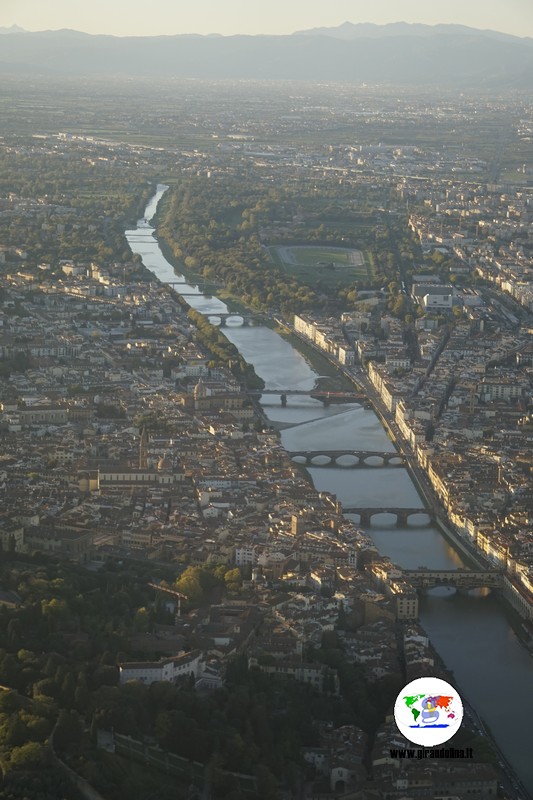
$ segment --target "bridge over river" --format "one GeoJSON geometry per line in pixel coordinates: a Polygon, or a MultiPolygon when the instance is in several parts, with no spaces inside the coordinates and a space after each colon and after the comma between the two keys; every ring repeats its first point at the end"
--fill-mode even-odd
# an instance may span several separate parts
{"type": "Polygon", "coordinates": [[[391,466],[398,467],[404,466],[406,460],[403,455],[395,451],[390,452],[363,450],[347,450],[305,450],[289,452],[289,456],[298,463],[316,467],[341,466],[346,468],[391,466]],[[350,457],[351,461],[347,463],[339,462],[339,458],[350,457]]]}
{"type": "MultiPolygon", "coordinates": [[[[426,526],[430,522],[434,522],[434,515],[426,509],[421,507],[413,508],[385,507],[372,508],[366,507],[350,507],[342,506],[342,514],[351,514],[359,516],[360,523],[363,527],[367,527],[371,525],[373,517],[377,515],[387,514],[396,519],[388,524],[403,526],[417,524],[426,526]]],[[[380,526],[384,522],[380,519],[380,526]]]]}
{"type": "Polygon", "coordinates": [[[286,406],[288,397],[293,396],[297,396],[310,397],[322,401],[326,406],[332,403],[365,403],[368,399],[366,395],[360,392],[354,391],[330,391],[318,389],[304,390],[283,388],[281,389],[246,390],[248,395],[255,398],[272,395],[279,396],[280,400],[282,406],[286,406]]]}
{"type": "Polygon", "coordinates": [[[449,586],[458,589],[468,590],[478,588],[492,588],[497,589],[503,587],[503,574],[501,570],[492,569],[472,571],[466,569],[448,570],[432,570],[425,568],[420,568],[416,570],[402,570],[403,576],[414,588],[425,590],[441,586],[449,586]]]}
{"type": "Polygon", "coordinates": [[[262,318],[254,315],[244,314],[237,312],[214,312],[207,314],[207,316],[210,322],[218,327],[225,327],[231,319],[235,323],[235,327],[242,327],[259,325],[263,322],[262,318]],[[218,324],[213,320],[220,320],[218,324]]]}

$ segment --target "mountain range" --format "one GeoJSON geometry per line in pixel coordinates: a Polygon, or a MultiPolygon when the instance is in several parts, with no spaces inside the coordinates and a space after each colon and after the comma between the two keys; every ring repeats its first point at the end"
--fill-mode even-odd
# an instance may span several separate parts
{"type": "Polygon", "coordinates": [[[429,25],[400,23],[384,25],[345,23],[336,27],[307,30],[284,36],[263,35],[259,36],[184,35],[128,37],[93,35],[71,30],[28,32],[16,26],[0,29],[0,73],[57,75],[118,75],[215,79],[286,80],[307,80],[317,82],[340,82],[489,89],[533,88],[533,39],[458,25],[429,25]]]}

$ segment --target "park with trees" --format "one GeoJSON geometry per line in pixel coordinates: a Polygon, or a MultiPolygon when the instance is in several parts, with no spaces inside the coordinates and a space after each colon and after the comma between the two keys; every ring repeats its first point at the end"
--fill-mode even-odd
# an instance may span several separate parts
{"type": "Polygon", "coordinates": [[[250,168],[243,175],[236,169],[232,174],[181,176],[175,180],[161,202],[156,221],[158,234],[165,253],[181,271],[217,286],[217,294],[237,300],[252,309],[274,311],[289,317],[292,313],[310,310],[332,311],[352,308],[362,284],[367,288],[377,288],[399,277],[402,271],[411,271],[418,250],[403,216],[391,217],[377,206],[391,203],[392,189],[373,190],[364,183],[345,184],[324,179],[318,196],[313,181],[301,179],[289,182],[267,183],[250,168]],[[297,277],[272,258],[268,248],[275,245],[296,246],[331,246],[363,250],[368,274],[364,279],[346,281],[341,270],[320,275],[315,268],[306,273],[299,270],[297,277]]]}
{"type": "Polygon", "coordinates": [[[295,786],[302,769],[301,748],[318,742],[316,720],[333,720],[335,724],[355,724],[372,733],[393,697],[396,683],[369,686],[360,667],[347,663],[337,634],[325,635],[321,646],[309,651],[305,657],[338,669],[342,696],[320,694],[312,688],[267,675],[249,665],[245,652],[228,663],[224,688],[200,695],[188,678],[180,684],[155,683],[149,686],[134,681],[120,686],[118,664],[125,660],[142,660],[147,654],[134,649],[135,634],[152,630],[155,624],[170,624],[173,618],[148,583],[155,579],[187,596],[186,611],[208,607],[217,597],[238,598],[242,593],[243,571],[231,565],[165,567],[152,564],[106,564],[97,572],[42,556],[23,556],[5,551],[0,558],[0,586],[19,597],[18,607],[0,606],[0,798],[7,800],[61,800],[65,796],[77,798],[76,788],[64,789],[70,780],[57,759],[61,759],[106,797],[143,800],[154,790],[165,800],[186,795],[186,785],[135,763],[128,766],[124,756],[96,749],[98,730],[108,730],[142,741],[148,737],[164,751],[206,765],[215,798],[239,797],[239,783],[231,773],[244,773],[256,779],[256,798],[275,798],[279,783],[295,786]]]}

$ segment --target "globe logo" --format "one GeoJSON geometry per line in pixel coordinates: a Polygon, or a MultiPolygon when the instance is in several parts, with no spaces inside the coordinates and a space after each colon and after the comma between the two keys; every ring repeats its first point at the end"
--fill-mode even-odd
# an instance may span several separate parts
{"type": "Polygon", "coordinates": [[[450,684],[441,679],[430,677],[421,677],[407,684],[397,697],[394,708],[395,721],[400,731],[409,741],[422,746],[431,747],[442,744],[450,739],[459,730],[463,717],[463,707],[459,694],[450,684]]]}

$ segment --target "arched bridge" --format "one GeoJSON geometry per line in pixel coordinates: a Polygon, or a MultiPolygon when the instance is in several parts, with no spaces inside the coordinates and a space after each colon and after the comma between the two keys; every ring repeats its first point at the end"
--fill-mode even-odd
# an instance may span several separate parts
{"type": "Polygon", "coordinates": [[[340,466],[352,468],[361,467],[403,466],[405,463],[405,459],[403,455],[395,451],[391,452],[359,450],[347,450],[316,450],[310,451],[306,450],[288,452],[292,460],[303,459],[303,460],[296,462],[312,466],[340,466]],[[346,463],[339,463],[338,459],[345,457],[349,457],[353,459],[346,463]],[[320,459],[317,464],[316,459],[320,459]]]}
{"type": "Polygon", "coordinates": [[[429,511],[424,508],[406,508],[390,507],[378,508],[356,507],[346,507],[342,506],[342,513],[347,514],[359,515],[361,525],[367,527],[371,525],[373,519],[376,515],[387,514],[395,517],[394,525],[401,526],[405,526],[413,524],[424,525],[434,521],[434,515],[429,511]]]}
{"type": "MultiPolygon", "coordinates": [[[[225,313],[213,312],[206,315],[211,323],[216,325],[218,327],[223,327],[227,325],[228,321],[232,320],[237,323],[241,323],[240,327],[252,326],[258,323],[258,318],[252,315],[237,313],[239,312],[229,312],[225,313]],[[215,322],[220,319],[219,323],[215,322]]],[[[240,326],[236,324],[235,328],[240,326]]]]}
{"type": "Polygon", "coordinates": [[[360,392],[354,391],[331,391],[316,389],[307,390],[291,389],[264,389],[262,390],[247,390],[248,394],[253,397],[261,397],[271,395],[275,395],[279,396],[282,407],[287,405],[287,398],[290,396],[303,396],[322,401],[326,406],[332,403],[365,403],[367,400],[367,396],[360,392]]]}
{"type": "Polygon", "coordinates": [[[440,570],[419,569],[415,570],[403,570],[403,577],[414,587],[421,590],[433,588],[440,586],[449,586],[465,590],[477,588],[501,588],[503,584],[503,572],[499,570],[471,571],[465,569],[449,570],[440,570]]]}

